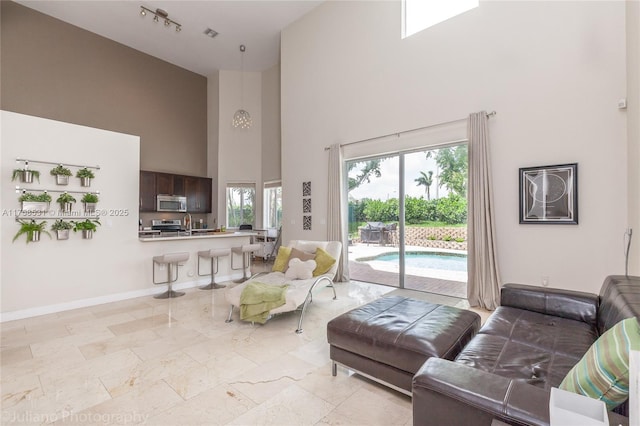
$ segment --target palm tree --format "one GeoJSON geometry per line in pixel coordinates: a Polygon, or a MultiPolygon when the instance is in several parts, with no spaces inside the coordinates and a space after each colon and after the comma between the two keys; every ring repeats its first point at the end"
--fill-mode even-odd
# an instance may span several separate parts
{"type": "Polygon", "coordinates": [[[427,199],[430,200],[430,186],[432,185],[433,181],[433,171],[429,171],[428,173],[421,171],[421,176],[413,181],[417,181],[417,186],[425,185],[425,192],[427,196],[427,199]]]}

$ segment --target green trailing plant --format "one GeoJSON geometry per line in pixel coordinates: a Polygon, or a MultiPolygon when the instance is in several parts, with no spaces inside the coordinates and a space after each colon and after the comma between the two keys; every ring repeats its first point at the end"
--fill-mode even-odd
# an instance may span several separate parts
{"type": "Polygon", "coordinates": [[[94,233],[97,229],[97,226],[102,224],[96,219],[94,220],[90,219],[86,219],[83,221],[70,221],[73,225],[73,230],[74,232],[81,231],[94,231],[94,233]]]}
{"type": "Polygon", "coordinates": [[[51,238],[50,233],[46,229],[46,221],[39,222],[39,223],[34,220],[17,220],[20,224],[20,228],[14,237],[12,241],[15,242],[21,235],[26,234],[27,241],[26,239],[27,244],[33,241],[35,231],[36,232],[45,233],[51,238]]]}
{"type": "Polygon", "coordinates": [[[73,228],[73,224],[70,222],[61,219],[57,219],[52,225],[50,229],[53,231],[69,230],[73,228]]]}
{"type": "Polygon", "coordinates": [[[94,173],[89,169],[85,167],[78,170],[76,174],[76,177],[81,178],[89,178],[91,179],[95,177],[94,173]]]}
{"type": "Polygon", "coordinates": [[[18,201],[23,202],[51,202],[52,199],[50,195],[46,193],[39,194],[35,194],[26,192],[19,197],[18,201]]]}
{"type": "Polygon", "coordinates": [[[98,194],[89,193],[85,193],[82,198],[81,201],[81,202],[86,203],[97,203],[99,199],[97,195],[98,194]]]}
{"type": "Polygon", "coordinates": [[[448,242],[452,240],[452,237],[450,235],[446,235],[443,237],[443,241],[447,241],[448,242]]]}
{"type": "Polygon", "coordinates": [[[51,168],[50,174],[54,176],[62,175],[63,176],[72,176],[72,174],[71,170],[67,168],[62,165],[59,165],[52,169],[51,168]]]}
{"type": "Polygon", "coordinates": [[[455,238],[455,241],[459,243],[461,243],[465,241],[464,238],[458,237],[459,238],[455,238]]]}
{"type": "Polygon", "coordinates": [[[73,196],[68,193],[64,192],[66,193],[61,194],[56,201],[58,203],[61,205],[63,205],[66,203],[74,203],[77,201],[76,200],[73,196]]]}
{"type": "Polygon", "coordinates": [[[427,238],[428,240],[433,241],[437,239],[435,235],[429,235],[427,238]]]}
{"type": "Polygon", "coordinates": [[[12,181],[14,181],[22,176],[24,172],[31,172],[31,173],[38,181],[39,182],[40,177],[40,173],[38,170],[26,169],[14,169],[12,175],[12,181]]]}

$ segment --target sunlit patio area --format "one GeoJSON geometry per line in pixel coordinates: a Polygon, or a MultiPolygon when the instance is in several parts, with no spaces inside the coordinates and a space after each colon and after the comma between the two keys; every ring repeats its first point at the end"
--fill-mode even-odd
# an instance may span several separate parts
{"type": "MultiPolygon", "coordinates": [[[[348,246],[349,258],[349,271],[351,279],[360,281],[369,282],[399,287],[399,266],[397,262],[378,260],[379,256],[387,254],[398,253],[399,249],[395,246],[386,246],[375,244],[355,243],[348,246]]],[[[466,299],[467,275],[466,271],[458,271],[423,267],[407,266],[405,270],[405,288],[415,290],[466,299]]],[[[466,255],[466,251],[428,248],[417,246],[407,246],[405,250],[408,253],[444,253],[456,255],[466,255]]]]}

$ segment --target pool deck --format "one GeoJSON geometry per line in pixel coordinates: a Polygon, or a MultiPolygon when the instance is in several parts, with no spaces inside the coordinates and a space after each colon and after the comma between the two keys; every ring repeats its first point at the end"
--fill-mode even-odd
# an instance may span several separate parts
{"type": "MultiPolygon", "coordinates": [[[[387,285],[394,287],[399,287],[398,265],[390,262],[372,260],[368,261],[357,261],[363,259],[374,257],[383,254],[398,253],[398,247],[390,246],[369,245],[360,243],[348,246],[350,279],[387,285]]],[[[418,268],[406,268],[405,288],[459,298],[466,299],[467,277],[466,272],[418,268]]],[[[406,252],[442,252],[456,254],[466,254],[466,251],[427,248],[415,246],[406,246],[406,252]]]]}

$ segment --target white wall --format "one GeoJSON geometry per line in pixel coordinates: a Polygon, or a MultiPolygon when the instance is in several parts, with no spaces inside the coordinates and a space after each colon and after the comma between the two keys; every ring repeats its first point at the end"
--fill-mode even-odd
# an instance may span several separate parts
{"type": "Polygon", "coordinates": [[[633,230],[632,243],[629,260],[629,274],[640,275],[640,1],[630,1],[626,3],[627,17],[626,23],[627,33],[627,102],[628,108],[627,112],[628,120],[628,178],[629,184],[628,197],[629,203],[628,224],[633,230]]]}
{"type": "Polygon", "coordinates": [[[212,177],[212,213],[208,215],[207,222],[210,227],[217,227],[219,223],[218,208],[218,186],[219,144],[219,72],[217,72],[207,78],[207,167],[208,177],[212,177]]]}
{"type": "Polygon", "coordinates": [[[551,286],[597,292],[605,275],[623,272],[622,237],[627,220],[626,112],[617,109],[617,100],[625,95],[625,2],[481,2],[480,7],[408,38],[400,39],[400,1],[355,2],[326,2],[283,31],[281,49],[284,239],[326,238],[326,213],[322,207],[327,197],[327,157],[324,147],[337,142],[348,142],[462,118],[478,110],[497,110],[490,124],[499,257],[503,281],[540,284],[542,275],[550,277],[551,286]],[[518,225],[518,167],[579,162],[579,226],[518,225]],[[301,231],[300,186],[306,180],[313,181],[313,231],[301,231]]]}
{"type": "MultiPolygon", "coordinates": [[[[1,167],[2,173],[0,207],[3,213],[1,223],[2,268],[1,273],[2,313],[118,293],[149,287],[149,282],[144,281],[143,267],[135,253],[140,243],[137,238],[139,161],[139,137],[8,112],[2,111],[1,167]],[[51,165],[31,163],[30,168],[41,171],[40,183],[25,184],[10,181],[12,170],[23,166],[15,161],[17,157],[38,160],[101,166],[92,182],[91,191],[100,190],[98,209],[128,209],[128,216],[104,216],[92,240],[83,240],[80,235],[72,232],[69,240],[57,241],[52,231],[52,240],[42,234],[40,242],[27,244],[24,236],[12,243],[12,239],[20,227],[13,213],[21,207],[14,186],[38,189],[82,190],[76,177],[71,178],[68,187],[58,187],[50,173],[51,165]]],[[[73,210],[80,210],[82,194],[73,194],[78,202],[73,210]]],[[[53,199],[52,210],[58,206],[54,203],[59,193],[50,193],[53,199]]],[[[48,220],[47,230],[54,221],[48,220]]]]}
{"type": "MultiPolygon", "coordinates": [[[[243,235],[227,235],[215,238],[200,237],[188,240],[142,242],[138,239],[139,137],[4,111],[0,111],[1,129],[0,168],[2,179],[0,185],[0,287],[1,293],[0,320],[4,321],[136,297],[146,296],[166,290],[166,285],[155,286],[152,282],[152,257],[160,254],[185,251],[190,253],[190,258],[180,269],[179,278],[173,288],[179,289],[209,283],[210,277],[197,277],[197,252],[211,248],[239,246],[248,242],[250,237],[243,235]],[[91,191],[100,191],[98,208],[106,212],[100,217],[101,225],[91,240],[82,240],[81,235],[72,233],[69,240],[57,241],[53,232],[51,239],[42,234],[39,242],[27,244],[24,236],[12,243],[13,237],[19,229],[15,214],[20,207],[15,189],[16,185],[31,188],[35,193],[39,189],[80,191],[79,179],[73,177],[67,187],[56,186],[54,178],[48,174],[53,165],[30,163],[30,168],[41,171],[40,183],[24,184],[11,181],[12,170],[23,166],[16,163],[16,158],[101,166],[91,184],[91,191]],[[114,215],[112,210],[128,210],[128,215],[114,215]]],[[[241,271],[230,271],[229,261],[221,261],[217,279],[222,281],[243,276],[241,271]]],[[[166,269],[157,268],[158,280],[165,278],[166,269]]],[[[207,273],[209,269],[204,264],[200,272],[207,273]]],[[[54,203],[59,194],[51,192],[54,203]]],[[[54,221],[48,220],[47,230],[54,221]]],[[[78,201],[83,194],[75,194],[78,201]]],[[[74,210],[79,212],[80,206],[76,205],[74,210]]]]}
{"type": "Polygon", "coordinates": [[[280,112],[281,108],[280,99],[280,68],[279,64],[262,72],[262,103],[261,107],[262,113],[262,177],[264,182],[279,180],[281,179],[281,117],[280,112]]]}
{"type": "MultiPolygon", "coordinates": [[[[226,224],[226,185],[230,182],[252,182],[256,184],[256,199],[257,207],[261,206],[262,194],[262,157],[261,134],[262,130],[261,93],[261,72],[244,72],[244,103],[241,105],[241,72],[220,70],[219,75],[219,87],[218,172],[218,225],[226,224]],[[248,129],[241,129],[232,127],[232,119],[235,112],[242,107],[250,113],[252,120],[252,126],[248,129]]],[[[262,226],[262,215],[261,208],[256,208],[256,226],[262,226]]]]}

